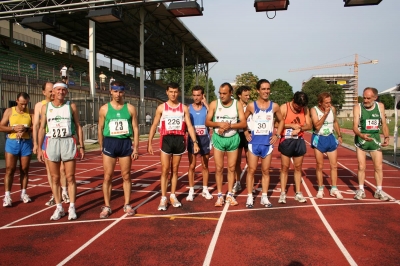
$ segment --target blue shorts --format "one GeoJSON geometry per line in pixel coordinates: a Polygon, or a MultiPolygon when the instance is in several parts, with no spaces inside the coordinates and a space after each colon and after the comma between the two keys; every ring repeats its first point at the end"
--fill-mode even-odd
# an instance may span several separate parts
{"type": "Polygon", "coordinates": [[[121,138],[105,137],[103,141],[103,147],[102,152],[103,154],[113,158],[126,157],[131,156],[133,151],[132,146],[132,140],[129,138],[121,138]]]}
{"type": "Polygon", "coordinates": [[[332,152],[336,150],[338,146],[338,141],[333,134],[326,136],[314,134],[312,136],[311,143],[311,147],[318,150],[323,153],[328,152],[332,152]]]}
{"type": "Polygon", "coordinates": [[[271,154],[273,150],[273,145],[254,144],[253,144],[248,144],[248,148],[251,153],[258,157],[264,158],[271,154]]]}
{"type": "Polygon", "coordinates": [[[32,154],[33,144],[32,140],[30,139],[8,139],[7,137],[5,147],[5,152],[17,156],[26,157],[24,156],[29,156],[32,154]]]}
{"type": "MultiPolygon", "coordinates": [[[[209,136],[196,136],[196,140],[197,139],[200,151],[199,150],[198,154],[203,155],[209,154],[211,149],[211,145],[210,138],[209,136]]],[[[187,149],[188,153],[194,154],[193,145],[194,145],[190,137],[188,139],[188,144],[187,149]]]]}

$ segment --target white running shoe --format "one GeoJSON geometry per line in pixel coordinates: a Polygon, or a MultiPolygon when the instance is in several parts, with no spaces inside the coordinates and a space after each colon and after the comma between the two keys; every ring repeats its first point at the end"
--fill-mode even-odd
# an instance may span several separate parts
{"type": "Polygon", "coordinates": [[[188,196],[186,197],[186,201],[193,201],[194,197],[193,192],[189,192],[188,196]]]}
{"type": "Polygon", "coordinates": [[[161,211],[165,211],[167,210],[168,200],[166,197],[162,197],[160,201],[160,203],[158,207],[158,210],[161,211]]]}
{"type": "Polygon", "coordinates": [[[282,204],[286,204],[286,193],[283,193],[282,195],[281,193],[278,201],[278,203],[282,204]]]}
{"type": "Polygon", "coordinates": [[[269,202],[268,197],[269,196],[263,195],[261,199],[261,202],[259,202],[267,208],[271,208],[272,206],[273,205],[269,202]]]}
{"type": "Polygon", "coordinates": [[[20,200],[24,202],[25,203],[31,202],[31,200],[28,194],[23,194],[25,195],[22,195],[20,200]]]}
{"type": "Polygon", "coordinates": [[[248,208],[253,208],[254,202],[253,196],[252,195],[247,197],[246,206],[248,208]]]}
{"type": "Polygon", "coordinates": [[[210,194],[208,190],[203,190],[202,192],[202,196],[208,200],[213,199],[213,196],[210,194]]]}
{"type": "Polygon", "coordinates": [[[182,205],[176,197],[170,197],[170,201],[172,206],[176,208],[179,207],[183,206],[182,205]]]}
{"type": "Polygon", "coordinates": [[[5,196],[3,200],[3,207],[11,207],[12,205],[12,201],[11,197],[7,196],[5,196]]]}
{"type": "Polygon", "coordinates": [[[306,198],[303,196],[302,192],[297,192],[294,198],[294,199],[301,203],[303,203],[307,202],[306,198]]]}
{"type": "Polygon", "coordinates": [[[70,199],[67,192],[62,192],[62,199],[64,203],[70,203],[70,199]]]}
{"type": "Polygon", "coordinates": [[[56,204],[55,200],[53,195],[51,195],[51,197],[49,201],[45,203],[45,205],[50,206],[52,206],[56,204]]]}
{"type": "Polygon", "coordinates": [[[316,197],[318,199],[320,199],[324,197],[324,193],[323,190],[318,190],[316,197]]]}
{"type": "Polygon", "coordinates": [[[56,207],[56,208],[53,214],[50,218],[50,220],[58,220],[62,217],[65,216],[65,213],[63,208],[60,209],[56,207]]]}
{"type": "Polygon", "coordinates": [[[75,207],[71,207],[71,205],[68,210],[69,215],[68,216],[68,220],[73,220],[77,219],[76,210],[75,212],[75,207]]]}
{"type": "Polygon", "coordinates": [[[343,197],[341,193],[338,189],[331,189],[330,194],[332,197],[336,197],[338,199],[343,199],[343,197]]]}

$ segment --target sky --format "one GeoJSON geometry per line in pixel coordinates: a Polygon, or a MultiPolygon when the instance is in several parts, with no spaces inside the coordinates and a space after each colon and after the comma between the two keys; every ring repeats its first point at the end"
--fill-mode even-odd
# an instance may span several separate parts
{"type": "MultiPolygon", "coordinates": [[[[388,89],[400,83],[400,0],[383,0],[378,6],[344,7],[343,0],[291,0],[287,11],[277,11],[275,19],[269,19],[265,12],[255,12],[254,0],[203,0],[204,13],[202,17],[186,17],[180,19],[187,27],[220,62],[210,65],[211,70],[209,74],[217,88],[224,82],[234,82],[236,75],[251,72],[260,78],[265,78],[272,81],[279,78],[287,81],[293,88],[294,92],[300,90],[302,82],[309,79],[313,74],[350,74],[354,73],[353,67],[349,66],[296,72],[289,72],[290,69],[330,64],[351,63],[355,61],[355,53],[359,54],[359,62],[374,60],[379,60],[379,64],[363,64],[359,66],[359,93],[366,87],[374,87],[381,91],[388,89]]],[[[272,11],[268,16],[274,16],[272,11]]]]}

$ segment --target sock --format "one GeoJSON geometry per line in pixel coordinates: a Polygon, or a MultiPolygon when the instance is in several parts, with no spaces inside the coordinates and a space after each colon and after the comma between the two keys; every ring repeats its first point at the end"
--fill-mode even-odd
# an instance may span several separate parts
{"type": "Polygon", "coordinates": [[[69,207],[71,208],[75,208],[75,203],[70,203],[69,207]]]}
{"type": "Polygon", "coordinates": [[[286,193],[285,192],[281,192],[281,195],[285,195],[286,193]]]}
{"type": "Polygon", "coordinates": [[[234,194],[232,192],[228,192],[228,195],[232,197],[233,197],[234,194]]]}
{"type": "Polygon", "coordinates": [[[377,186],[377,191],[381,191],[382,190],[382,186],[377,186]]]}
{"type": "Polygon", "coordinates": [[[22,189],[21,192],[21,197],[26,194],[26,189],[22,189]]]}
{"type": "Polygon", "coordinates": [[[240,184],[240,181],[236,181],[236,184],[240,184]]]}
{"type": "Polygon", "coordinates": [[[62,187],[62,191],[63,193],[67,193],[67,187],[62,187]]]}
{"type": "Polygon", "coordinates": [[[322,191],[324,187],[325,186],[319,186],[318,189],[320,191],[322,191]]]}
{"type": "Polygon", "coordinates": [[[10,197],[10,191],[6,191],[5,194],[6,197],[10,197]]]}
{"type": "Polygon", "coordinates": [[[331,190],[337,190],[337,186],[332,186],[331,190]]]}
{"type": "Polygon", "coordinates": [[[58,204],[57,205],[57,209],[62,209],[62,204],[60,203],[58,204]]]}
{"type": "Polygon", "coordinates": [[[203,186],[203,191],[208,191],[208,186],[203,186]]]}
{"type": "Polygon", "coordinates": [[[173,193],[171,193],[170,196],[170,198],[176,198],[175,194],[173,193]]]}
{"type": "Polygon", "coordinates": [[[364,185],[359,185],[359,189],[362,190],[364,190],[364,185]]]}
{"type": "Polygon", "coordinates": [[[166,196],[162,196],[162,200],[166,200],[168,198],[166,196]]]}
{"type": "Polygon", "coordinates": [[[248,194],[249,199],[251,197],[252,199],[253,195],[254,194],[248,194]]]}
{"type": "Polygon", "coordinates": [[[262,193],[262,196],[267,196],[267,193],[262,193]]]}
{"type": "Polygon", "coordinates": [[[189,193],[192,194],[194,193],[194,188],[193,187],[189,187],[189,193]]]}
{"type": "Polygon", "coordinates": [[[218,195],[218,197],[222,197],[223,196],[221,192],[219,192],[218,195]]]}

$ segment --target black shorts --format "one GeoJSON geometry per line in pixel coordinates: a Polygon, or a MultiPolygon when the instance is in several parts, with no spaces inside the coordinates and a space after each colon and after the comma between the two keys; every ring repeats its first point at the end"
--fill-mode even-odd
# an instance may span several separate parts
{"type": "Polygon", "coordinates": [[[298,157],[303,156],[306,152],[306,145],[304,139],[300,138],[298,139],[286,139],[282,141],[279,145],[278,150],[284,155],[288,157],[298,157]]]}
{"type": "Polygon", "coordinates": [[[105,137],[103,141],[103,148],[102,152],[103,154],[113,158],[124,157],[131,156],[132,152],[133,152],[132,147],[132,140],[129,138],[121,138],[105,137]]]}
{"type": "Polygon", "coordinates": [[[244,132],[239,132],[240,142],[238,148],[245,148],[243,149],[248,150],[248,142],[244,134],[244,132]]]}
{"type": "MultiPolygon", "coordinates": [[[[208,136],[196,136],[196,138],[198,142],[199,148],[200,150],[198,154],[203,155],[209,154],[211,150],[211,146],[210,137],[208,136]]],[[[194,154],[193,145],[194,145],[190,137],[188,140],[188,142],[187,151],[192,154],[194,154]]]]}
{"type": "Polygon", "coordinates": [[[179,155],[183,154],[186,150],[185,136],[181,135],[166,135],[162,137],[161,151],[167,154],[178,155],[179,155]]]}

